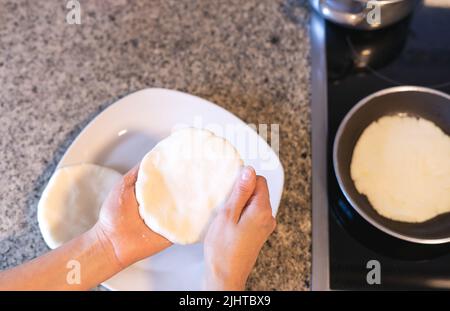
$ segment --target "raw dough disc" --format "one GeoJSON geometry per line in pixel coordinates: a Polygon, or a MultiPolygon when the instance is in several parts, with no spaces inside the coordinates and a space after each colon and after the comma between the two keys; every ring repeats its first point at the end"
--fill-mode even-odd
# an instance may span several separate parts
{"type": "Polygon", "coordinates": [[[386,116],[371,124],[364,130],[354,149],[351,166],[351,175],[357,189],[361,194],[365,194],[375,210],[384,217],[403,222],[423,222],[443,213],[450,212],[450,137],[432,122],[421,118],[408,117],[407,116],[386,116]]]}
{"type": "Polygon", "coordinates": [[[45,241],[50,248],[54,249],[66,242],[90,229],[97,221],[101,206],[107,195],[112,188],[121,178],[121,174],[111,169],[91,164],[82,164],[80,165],[69,166],[58,169],[51,178],[42,195],[38,205],[38,221],[41,232],[45,241]]]}
{"type": "Polygon", "coordinates": [[[136,186],[136,197],[139,204],[139,211],[146,224],[154,231],[162,235],[174,243],[181,244],[191,244],[201,240],[216,210],[221,206],[228,196],[243,164],[239,154],[233,146],[226,140],[215,135],[209,131],[199,129],[189,128],[177,131],[157,144],[143,159],[140,165],[136,186]]]}

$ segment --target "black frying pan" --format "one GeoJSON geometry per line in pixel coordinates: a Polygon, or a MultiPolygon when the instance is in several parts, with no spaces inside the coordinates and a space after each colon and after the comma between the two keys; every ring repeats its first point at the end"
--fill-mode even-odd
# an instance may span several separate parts
{"type": "Polygon", "coordinates": [[[353,150],[358,139],[364,130],[369,124],[383,116],[403,113],[424,118],[433,122],[443,130],[446,134],[450,136],[450,95],[428,88],[412,86],[401,86],[385,89],[375,93],[365,98],[352,108],[341,123],[336,135],[334,143],[333,158],[334,168],[338,182],[346,198],[357,212],[370,223],[382,231],[398,238],[412,242],[427,244],[436,244],[450,242],[450,213],[443,214],[422,223],[409,223],[390,220],[382,216],[375,211],[365,196],[360,194],[356,189],[350,175],[350,167],[353,150]]]}

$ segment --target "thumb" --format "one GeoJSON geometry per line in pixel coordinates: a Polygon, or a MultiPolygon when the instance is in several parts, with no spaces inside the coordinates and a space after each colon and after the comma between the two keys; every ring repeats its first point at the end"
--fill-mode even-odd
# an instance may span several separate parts
{"type": "Polygon", "coordinates": [[[138,175],[140,164],[138,164],[135,166],[125,174],[123,178],[123,182],[127,187],[134,186],[134,185],[136,182],[138,175]]]}
{"type": "Polygon", "coordinates": [[[126,204],[126,206],[132,205],[133,206],[137,204],[135,193],[135,184],[137,179],[139,168],[139,164],[130,170],[123,176],[122,180],[118,186],[120,188],[116,192],[119,197],[120,204],[126,204]]]}
{"type": "Polygon", "coordinates": [[[234,184],[232,192],[229,198],[225,204],[225,212],[227,216],[231,218],[234,223],[238,222],[241,214],[248,201],[252,195],[255,189],[256,183],[256,174],[254,168],[247,166],[242,169],[239,177],[234,184]]]}

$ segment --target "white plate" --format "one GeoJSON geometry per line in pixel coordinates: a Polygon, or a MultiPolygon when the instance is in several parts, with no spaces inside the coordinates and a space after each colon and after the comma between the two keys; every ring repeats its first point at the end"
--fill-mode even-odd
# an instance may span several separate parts
{"type": "MultiPolygon", "coordinates": [[[[189,126],[207,128],[217,135],[228,138],[239,151],[246,165],[252,165],[257,173],[267,178],[270,192],[270,198],[274,215],[276,214],[280,201],[283,188],[284,176],[283,169],[277,156],[262,138],[252,129],[231,113],[212,103],[197,97],[177,91],[162,89],[145,89],[125,97],[103,111],[82,131],[63,156],[58,167],[83,163],[92,163],[112,168],[124,173],[138,163],[142,158],[156,143],[169,135],[174,128],[189,126]]],[[[112,290],[202,290],[203,258],[202,243],[186,246],[175,245],[152,257],[141,261],[129,267],[102,284],[112,290]]]]}

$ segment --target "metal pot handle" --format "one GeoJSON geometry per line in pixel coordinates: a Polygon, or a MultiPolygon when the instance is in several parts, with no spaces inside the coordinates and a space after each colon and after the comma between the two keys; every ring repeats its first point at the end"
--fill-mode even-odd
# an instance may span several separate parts
{"type": "Polygon", "coordinates": [[[364,10],[358,13],[350,13],[346,12],[338,11],[332,8],[328,5],[327,0],[319,0],[319,9],[322,15],[327,18],[341,24],[350,25],[356,25],[362,21],[365,17],[364,10]]]}

